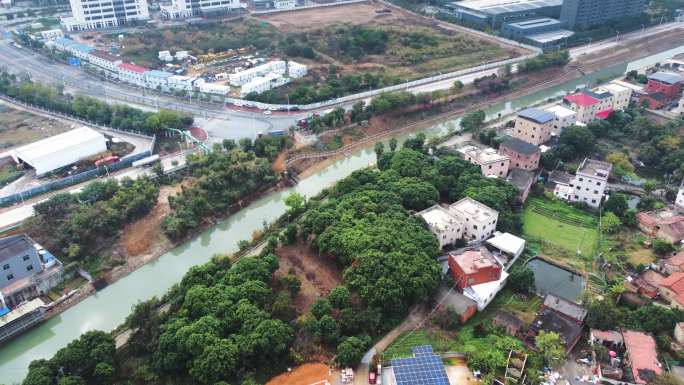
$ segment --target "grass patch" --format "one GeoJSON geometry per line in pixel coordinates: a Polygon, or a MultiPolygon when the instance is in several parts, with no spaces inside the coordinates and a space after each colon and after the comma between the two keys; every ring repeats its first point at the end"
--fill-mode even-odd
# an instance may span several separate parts
{"type": "Polygon", "coordinates": [[[413,356],[411,349],[416,346],[425,345],[431,345],[436,353],[451,351],[455,345],[454,340],[448,333],[440,331],[428,330],[415,330],[417,331],[406,332],[401,334],[383,353],[383,358],[385,362],[397,358],[404,358],[413,356]]]}
{"type": "Polygon", "coordinates": [[[1,188],[18,179],[23,176],[24,172],[17,170],[14,164],[8,164],[0,167],[0,188],[1,188]]]}
{"type": "Polygon", "coordinates": [[[578,249],[584,257],[592,257],[598,242],[597,217],[559,201],[542,200],[538,198],[532,198],[528,202],[523,213],[523,235],[527,238],[540,241],[542,245],[541,251],[546,255],[547,245],[554,246],[564,252],[566,257],[574,256],[578,249]]]}

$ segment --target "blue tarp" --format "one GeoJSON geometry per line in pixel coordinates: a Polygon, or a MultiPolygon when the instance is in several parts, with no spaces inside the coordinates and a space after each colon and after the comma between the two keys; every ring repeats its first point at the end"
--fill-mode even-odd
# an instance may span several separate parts
{"type": "Polygon", "coordinates": [[[0,317],[5,315],[9,313],[10,311],[11,310],[7,307],[2,307],[4,308],[0,308],[0,317]]]}

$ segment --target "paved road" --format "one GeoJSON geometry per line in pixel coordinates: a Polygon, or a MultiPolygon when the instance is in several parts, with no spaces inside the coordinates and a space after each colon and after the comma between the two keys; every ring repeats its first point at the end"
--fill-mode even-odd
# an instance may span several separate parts
{"type": "Polygon", "coordinates": [[[622,44],[666,31],[684,27],[684,23],[680,22],[671,22],[632,32],[593,43],[570,49],[570,55],[573,60],[583,55],[592,53],[609,48],[615,47],[619,44],[622,44]]]}

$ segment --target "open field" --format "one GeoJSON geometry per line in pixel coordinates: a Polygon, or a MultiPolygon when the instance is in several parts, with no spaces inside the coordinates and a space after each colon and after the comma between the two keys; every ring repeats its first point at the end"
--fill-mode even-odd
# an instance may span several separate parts
{"type": "Polygon", "coordinates": [[[4,104],[0,104],[0,151],[29,143],[70,130],[72,126],[60,121],[47,118],[24,111],[19,110],[8,107],[4,104]]]}
{"type": "Polygon", "coordinates": [[[596,218],[591,215],[560,201],[552,201],[535,198],[529,198],[523,214],[523,235],[540,241],[544,244],[549,244],[558,248],[570,255],[574,255],[579,250],[584,257],[591,257],[597,245],[598,237],[596,218]]]}

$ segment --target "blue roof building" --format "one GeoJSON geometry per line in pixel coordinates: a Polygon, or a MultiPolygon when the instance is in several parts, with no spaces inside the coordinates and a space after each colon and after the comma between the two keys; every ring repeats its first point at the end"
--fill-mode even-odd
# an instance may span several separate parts
{"type": "Polygon", "coordinates": [[[534,108],[529,108],[519,112],[518,116],[525,119],[533,121],[537,123],[542,124],[546,123],[555,119],[555,115],[549,112],[534,108]]]}
{"type": "Polygon", "coordinates": [[[431,346],[427,345],[413,347],[412,351],[415,357],[405,358],[400,358],[391,360],[391,366],[397,385],[449,385],[449,380],[441,358],[440,356],[435,354],[431,346]]]}
{"type": "Polygon", "coordinates": [[[663,83],[673,85],[678,84],[684,82],[684,78],[680,75],[675,73],[669,72],[665,72],[661,71],[652,74],[648,76],[648,80],[654,80],[663,83]]]}

